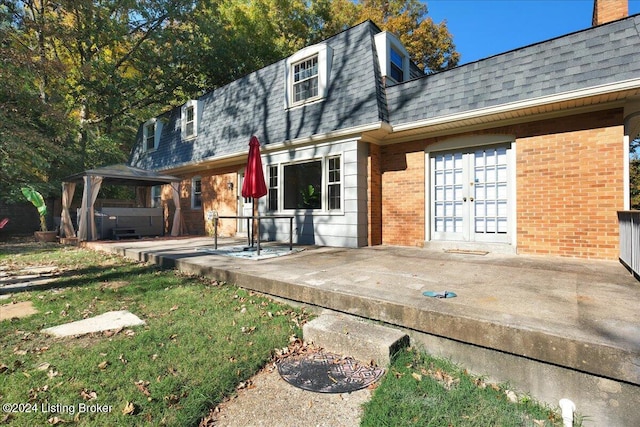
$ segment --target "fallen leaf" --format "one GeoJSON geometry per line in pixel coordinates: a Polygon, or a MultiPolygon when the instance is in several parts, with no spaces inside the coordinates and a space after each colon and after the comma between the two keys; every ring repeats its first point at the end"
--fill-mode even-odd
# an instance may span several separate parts
{"type": "Polygon", "coordinates": [[[97,398],[97,393],[94,391],[87,391],[86,389],[82,389],[80,393],[80,396],[85,400],[92,400],[97,398]]]}
{"type": "Polygon", "coordinates": [[[172,312],[178,309],[180,307],[177,305],[173,305],[175,306],[171,307],[169,311],[172,312]]]}
{"type": "Polygon", "coordinates": [[[52,369],[50,369],[47,374],[48,378],[52,379],[53,378],[59,375],[59,372],[52,369]]]}
{"type": "Polygon", "coordinates": [[[55,417],[52,417],[47,420],[49,424],[55,425],[60,424],[66,423],[67,422],[57,416],[53,416],[55,417]]]}
{"type": "Polygon", "coordinates": [[[122,411],[123,415],[132,415],[134,414],[136,409],[134,403],[128,401],[122,411]]]}
{"type": "Polygon", "coordinates": [[[98,364],[98,368],[102,370],[106,369],[109,364],[109,362],[108,361],[104,361],[98,364]]]}
{"type": "Polygon", "coordinates": [[[39,364],[36,369],[40,371],[45,371],[49,369],[50,365],[50,364],[46,362],[43,362],[39,364]]]}
{"type": "Polygon", "coordinates": [[[422,375],[421,375],[417,373],[412,373],[413,378],[417,380],[418,381],[422,381],[422,375]]]}
{"type": "Polygon", "coordinates": [[[148,389],[149,381],[147,381],[139,380],[134,383],[140,392],[141,391],[145,396],[149,397],[152,395],[151,394],[148,389]]]}
{"type": "Polygon", "coordinates": [[[124,355],[122,354],[119,355],[119,359],[123,364],[127,364],[128,362],[124,357],[124,355]]]}
{"type": "Polygon", "coordinates": [[[8,366],[1,363],[0,364],[0,373],[2,373],[6,372],[9,368],[8,366]]]}

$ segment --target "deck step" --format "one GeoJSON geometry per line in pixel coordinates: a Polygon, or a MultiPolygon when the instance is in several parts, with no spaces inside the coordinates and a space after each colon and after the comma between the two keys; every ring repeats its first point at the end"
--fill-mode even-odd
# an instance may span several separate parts
{"type": "Polygon", "coordinates": [[[354,316],[333,312],[327,310],[317,317],[303,326],[303,337],[305,341],[313,343],[328,351],[351,357],[361,362],[368,363],[372,361],[379,366],[387,366],[395,354],[403,348],[408,346],[410,341],[408,335],[400,330],[363,320],[354,316]]]}

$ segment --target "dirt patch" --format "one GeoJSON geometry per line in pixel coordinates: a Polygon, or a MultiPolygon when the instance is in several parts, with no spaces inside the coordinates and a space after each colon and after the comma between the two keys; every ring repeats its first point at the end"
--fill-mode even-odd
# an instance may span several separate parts
{"type": "Polygon", "coordinates": [[[106,289],[117,290],[130,284],[128,283],[130,282],[122,281],[109,281],[111,282],[106,282],[100,286],[101,291],[102,290],[106,289]]]}
{"type": "Polygon", "coordinates": [[[25,302],[21,302],[2,305],[0,307],[0,321],[16,318],[24,318],[39,312],[33,307],[32,301],[27,301],[25,302]]]}

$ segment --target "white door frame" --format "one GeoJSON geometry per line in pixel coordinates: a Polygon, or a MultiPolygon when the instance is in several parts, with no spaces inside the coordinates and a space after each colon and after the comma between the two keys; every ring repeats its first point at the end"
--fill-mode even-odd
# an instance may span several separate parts
{"type": "MultiPolygon", "coordinates": [[[[499,134],[495,135],[488,134],[475,136],[455,137],[429,145],[425,150],[425,194],[425,228],[424,240],[428,243],[438,243],[432,239],[432,206],[431,157],[432,153],[447,151],[462,151],[466,149],[476,149],[483,146],[508,145],[508,180],[510,184],[508,191],[509,204],[508,211],[509,218],[508,231],[509,240],[507,243],[510,247],[509,252],[516,250],[517,240],[516,232],[517,228],[516,177],[516,136],[499,134]]],[[[471,245],[494,245],[494,243],[472,242],[471,245]]],[[[463,244],[467,242],[451,242],[455,244],[463,244]]]]}
{"type": "MultiPolygon", "coordinates": [[[[244,198],[242,195],[242,189],[245,171],[245,168],[243,168],[238,171],[237,188],[237,202],[238,206],[237,208],[238,216],[248,216],[252,215],[253,209],[253,200],[250,198],[244,198]]],[[[243,219],[237,219],[237,235],[244,235],[248,232],[247,227],[247,220],[243,219]]]]}

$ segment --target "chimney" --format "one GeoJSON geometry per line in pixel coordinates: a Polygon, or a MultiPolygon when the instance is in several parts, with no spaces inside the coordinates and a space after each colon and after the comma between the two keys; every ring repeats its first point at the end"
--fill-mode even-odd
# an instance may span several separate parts
{"type": "Polygon", "coordinates": [[[594,0],[594,4],[592,20],[592,25],[596,26],[627,17],[628,15],[628,0],[594,0]]]}

